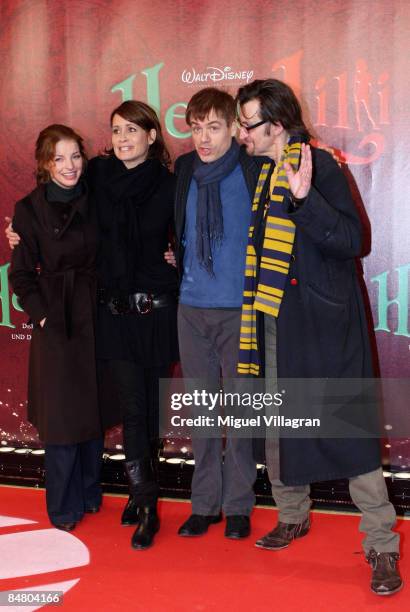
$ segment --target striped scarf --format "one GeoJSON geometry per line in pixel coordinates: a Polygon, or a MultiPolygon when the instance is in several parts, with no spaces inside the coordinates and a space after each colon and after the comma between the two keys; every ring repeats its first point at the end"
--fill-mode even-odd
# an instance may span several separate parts
{"type": "Polygon", "coordinates": [[[257,256],[253,242],[254,229],[262,191],[270,173],[271,163],[263,164],[258,181],[253,202],[247,249],[240,338],[239,359],[237,369],[239,374],[247,374],[260,375],[260,360],[257,339],[256,310],[277,317],[278,317],[288,273],[295,236],[295,226],[283,209],[282,204],[289,191],[289,185],[284,167],[284,162],[289,162],[295,171],[299,166],[301,147],[301,137],[292,137],[285,147],[280,161],[271,176],[270,189],[270,200],[266,215],[266,223],[260,262],[259,278],[257,284],[257,256]]]}

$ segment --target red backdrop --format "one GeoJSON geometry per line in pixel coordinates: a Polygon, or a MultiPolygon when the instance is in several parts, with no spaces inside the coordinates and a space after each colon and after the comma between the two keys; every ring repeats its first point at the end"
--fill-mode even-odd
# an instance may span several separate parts
{"type": "MultiPolygon", "coordinates": [[[[372,226],[371,253],[362,260],[375,324],[382,375],[389,377],[409,377],[409,273],[410,267],[408,185],[410,158],[407,153],[409,90],[407,60],[409,53],[410,6],[406,0],[326,0],[314,2],[299,0],[255,0],[251,3],[240,3],[234,0],[197,2],[185,0],[115,0],[3,0],[0,5],[2,27],[0,34],[0,106],[3,132],[0,141],[0,174],[1,214],[11,214],[15,201],[33,188],[33,146],[39,130],[52,121],[72,125],[84,135],[91,155],[97,152],[109,142],[109,111],[124,98],[138,98],[149,102],[159,110],[173,157],[191,147],[183,117],[185,105],[197,88],[214,83],[234,93],[237,87],[253,79],[273,76],[289,82],[299,95],[308,121],[317,138],[339,150],[354,180],[372,226]]],[[[30,330],[24,327],[25,317],[14,307],[7,283],[8,248],[2,240],[0,246],[0,346],[2,358],[0,373],[0,431],[2,440],[35,441],[35,431],[24,421],[27,351],[30,330]]],[[[392,442],[392,462],[405,466],[410,462],[410,446],[405,440],[392,442]]]]}

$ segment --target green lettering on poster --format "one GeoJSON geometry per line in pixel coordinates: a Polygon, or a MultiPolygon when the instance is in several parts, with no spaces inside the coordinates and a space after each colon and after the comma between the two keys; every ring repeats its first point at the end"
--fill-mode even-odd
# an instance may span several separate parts
{"type": "Polygon", "coordinates": [[[169,134],[174,137],[178,139],[183,139],[191,137],[191,131],[182,132],[178,130],[175,126],[175,119],[185,119],[185,110],[187,107],[187,103],[180,102],[172,105],[167,111],[165,115],[165,126],[169,134]],[[179,106],[184,110],[183,114],[176,112],[179,106]]]}
{"type": "Polygon", "coordinates": [[[388,281],[389,271],[384,272],[372,278],[371,281],[378,283],[378,324],[374,331],[384,331],[391,332],[388,322],[388,313],[391,306],[396,305],[397,309],[397,327],[393,334],[410,338],[408,319],[409,315],[409,283],[408,281],[410,266],[409,264],[396,268],[398,276],[398,292],[395,298],[389,299],[388,286],[388,281]]]}
{"type": "Polygon", "coordinates": [[[160,111],[160,97],[159,76],[159,72],[165,63],[161,62],[150,68],[146,68],[140,72],[146,77],[147,85],[147,103],[151,106],[156,110],[159,115],[160,111]]]}
{"type": "Polygon", "coordinates": [[[23,312],[23,308],[21,308],[20,304],[19,304],[17,295],[13,293],[12,296],[12,305],[14,309],[20,312],[23,312]]]}
{"type": "Polygon", "coordinates": [[[9,263],[6,264],[0,267],[0,293],[1,311],[1,315],[0,326],[4,326],[12,328],[15,328],[11,321],[10,316],[10,299],[9,292],[8,273],[9,263]]]}
{"type": "Polygon", "coordinates": [[[133,98],[133,82],[137,74],[133,74],[111,88],[111,92],[113,93],[117,91],[120,91],[122,95],[122,102],[130,100],[133,98]]]}

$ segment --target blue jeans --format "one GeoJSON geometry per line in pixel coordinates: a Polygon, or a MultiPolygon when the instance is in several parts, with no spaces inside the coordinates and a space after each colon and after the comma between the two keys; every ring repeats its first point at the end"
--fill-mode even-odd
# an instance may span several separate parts
{"type": "Polygon", "coordinates": [[[70,445],[45,445],[45,464],[46,498],[47,510],[51,523],[56,524],[77,522],[83,517],[85,510],[101,506],[102,496],[100,482],[100,475],[102,462],[103,438],[70,445]]]}

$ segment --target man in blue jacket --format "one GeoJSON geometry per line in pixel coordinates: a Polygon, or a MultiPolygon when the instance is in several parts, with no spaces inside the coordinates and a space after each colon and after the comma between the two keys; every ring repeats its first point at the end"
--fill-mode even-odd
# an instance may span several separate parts
{"type": "MultiPolygon", "coordinates": [[[[205,380],[215,389],[220,389],[220,378],[235,378],[236,374],[246,246],[252,199],[260,167],[237,143],[234,137],[237,129],[234,99],[227,92],[211,87],[200,90],[191,98],[186,111],[186,120],[192,131],[192,138],[195,150],[178,158],[175,165],[177,177],[176,198],[176,257],[181,276],[180,300],[178,318],[180,356],[184,378],[205,380]]],[[[253,486],[256,476],[256,467],[252,449],[252,440],[227,437],[224,453],[222,437],[207,439],[193,436],[192,442],[195,464],[192,486],[192,514],[179,530],[180,536],[200,536],[208,530],[209,525],[221,521],[221,509],[226,517],[225,537],[235,539],[246,537],[250,532],[249,516],[254,504],[253,486]]]]}

